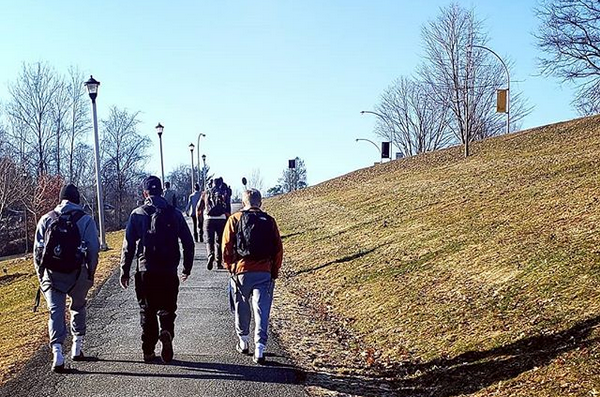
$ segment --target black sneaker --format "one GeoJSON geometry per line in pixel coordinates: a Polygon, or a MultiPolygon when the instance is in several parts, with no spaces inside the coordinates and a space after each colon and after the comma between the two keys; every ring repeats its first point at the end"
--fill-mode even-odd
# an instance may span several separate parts
{"type": "Polygon", "coordinates": [[[75,356],[72,356],[72,360],[75,361],[85,361],[85,357],[83,353],[83,351],[80,351],[79,355],[75,356]]]}
{"type": "Polygon", "coordinates": [[[163,330],[160,334],[159,338],[162,344],[161,355],[162,360],[166,363],[170,362],[173,358],[172,335],[167,331],[163,330]]]}
{"type": "Polygon", "coordinates": [[[147,354],[145,353],[143,354],[143,358],[144,362],[149,363],[155,360],[156,358],[156,356],[154,352],[147,354]]]}
{"type": "Polygon", "coordinates": [[[207,268],[208,270],[212,270],[213,269],[213,265],[214,259],[213,257],[209,255],[207,264],[207,268]]]}

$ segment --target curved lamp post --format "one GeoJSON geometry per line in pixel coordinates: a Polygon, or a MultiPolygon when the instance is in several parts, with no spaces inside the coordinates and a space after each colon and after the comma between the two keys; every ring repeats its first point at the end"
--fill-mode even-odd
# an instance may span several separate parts
{"type": "Polygon", "coordinates": [[[488,51],[494,55],[501,63],[506,73],[507,77],[507,87],[506,110],[507,120],[506,123],[506,133],[510,133],[510,79],[509,70],[506,64],[498,54],[489,48],[484,46],[478,45],[472,45],[473,48],[480,48],[488,51]]]}
{"type": "MultiPolygon", "coordinates": [[[[364,110],[359,113],[363,114],[372,114],[378,117],[384,121],[388,126],[388,128],[390,128],[392,135],[391,137],[390,135],[390,145],[392,145],[392,150],[390,151],[393,151],[393,141],[394,143],[393,135],[395,131],[392,124],[390,123],[389,119],[380,113],[373,111],[364,110]]],[[[399,152],[403,152],[402,151],[398,145],[397,144],[397,148],[399,152]]],[[[390,160],[392,160],[392,153],[390,153],[390,160]]]]}
{"type": "Polygon", "coordinates": [[[365,141],[370,143],[375,147],[377,151],[380,156],[380,162],[381,160],[381,153],[380,149],[376,143],[368,139],[360,138],[356,138],[356,142],[361,141],[365,141]]]}
{"type": "Polygon", "coordinates": [[[193,143],[190,143],[189,146],[191,157],[191,188],[192,194],[194,191],[194,162],[193,155],[194,147],[195,147],[193,143]]]}
{"type": "Polygon", "coordinates": [[[100,175],[99,141],[98,138],[98,127],[96,105],[96,99],[100,82],[94,79],[91,75],[90,79],[84,83],[87,89],[92,102],[93,125],[94,129],[94,141],[95,163],[97,190],[98,211],[100,235],[100,249],[105,250],[108,248],[106,242],[104,219],[104,209],[102,189],[100,175]]]}
{"type": "Polygon", "coordinates": [[[165,182],[164,175],[163,152],[162,145],[162,135],[164,128],[164,126],[159,122],[157,126],[155,127],[158,135],[159,137],[160,153],[161,165],[161,175],[162,185],[164,186],[165,182]]]}

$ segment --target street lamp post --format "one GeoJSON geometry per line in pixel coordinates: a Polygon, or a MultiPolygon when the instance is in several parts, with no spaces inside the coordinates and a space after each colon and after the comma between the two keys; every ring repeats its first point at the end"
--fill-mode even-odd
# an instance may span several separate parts
{"type": "Polygon", "coordinates": [[[506,64],[498,54],[489,48],[484,46],[478,45],[472,45],[473,48],[480,48],[488,51],[494,55],[501,63],[503,66],[507,76],[507,87],[506,110],[507,120],[506,123],[506,133],[510,133],[510,79],[509,70],[506,64]]]}
{"type": "MultiPolygon", "coordinates": [[[[206,134],[202,133],[199,133],[197,139],[197,163],[198,167],[200,167],[200,138],[202,137],[206,137],[206,134]]],[[[199,183],[202,178],[201,177],[201,173],[199,168],[198,172],[199,173],[198,178],[199,183]]],[[[203,189],[204,189],[203,185],[202,188],[203,189]]]]}
{"type": "Polygon", "coordinates": [[[159,137],[160,155],[161,163],[161,178],[163,187],[165,182],[164,175],[163,152],[162,145],[162,135],[164,128],[164,126],[159,122],[157,126],[155,127],[158,135],[159,137]]]}
{"type": "MultiPolygon", "coordinates": [[[[390,122],[389,119],[380,113],[373,111],[366,111],[364,110],[359,113],[364,114],[372,114],[378,117],[384,121],[388,126],[389,129],[390,127],[391,134],[390,139],[390,143],[392,146],[392,150],[393,148],[393,144],[394,140],[393,138],[394,130],[393,126],[390,122]]],[[[402,152],[401,148],[397,145],[396,145],[400,153],[401,152],[402,152]]],[[[392,154],[390,154],[390,160],[392,160],[392,154]]]]}
{"type": "Polygon", "coordinates": [[[203,164],[202,175],[202,189],[205,190],[206,190],[206,155],[204,154],[200,157],[202,157],[203,164]]]}
{"type": "Polygon", "coordinates": [[[194,191],[194,162],[193,155],[194,147],[195,147],[193,143],[190,143],[189,147],[191,156],[191,188],[192,194],[194,191]]]}
{"type": "Polygon", "coordinates": [[[100,82],[94,79],[91,75],[90,79],[84,83],[87,89],[92,102],[93,123],[94,131],[95,170],[96,171],[97,193],[100,239],[100,249],[105,250],[107,249],[104,222],[104,209],[102,189],[100,175],[99,141],[98,138],[98,128],[96,104],[96,99],[100,82]]]}
{"type": "Polygon", "coordinates": [[[361,141],[365,141],[370,143],[375,147],[377,151],[380,156],[380,162],[382,161],[381,158],[381,153],[380,149],[376,143],[368,139],[360,138],[356,138],[356,142],[361,141]]]}

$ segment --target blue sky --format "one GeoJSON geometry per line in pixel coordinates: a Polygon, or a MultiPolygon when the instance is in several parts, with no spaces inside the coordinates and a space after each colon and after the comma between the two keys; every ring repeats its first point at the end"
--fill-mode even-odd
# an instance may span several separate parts
{"type": "MultiPolygon", "coordinates": [[[[189,142],[196,144],[198,133],[205,133],[200,150],[206,154],[212,171],[236,188],[241,188],[240,178],[255,168],[260,169],[266,189],[274,185],[290,158],[299,157],[306,161],[309,184],[314,184],[372,164],[379,157],[373,146],[365,142],[355,142],[355,138],[377,139],[372,132],[376,119],[372,116],[361,116],[359,111],[372,109],[384,89],[398,76],[412,74],[421,60],[420,28],[423,24],[438,15],[440,7],[448,5],[449,1],[370,0],[234,1],[42,1],[20,0],[2,4],[3,22],[0,26],[0,101],[8,100],[7,83],[17,78],[23,62],[45,61],[63,73],[72,64],[101,81],[98,103],[99,118],[106,117],[110,104],[141,112],[140,132],[148,134],[154,143],[149,171],[160,174],[158,140],[154,127],[160,121],[165,127],[163,138],[166,173],[179,164],[190,162],[189,142]]],[[[457,1],[468,8],[473,7],[490,33],[489,47],[514,64],[511,78],[513,91],[522,91],[535,110],[524,122],[524,129],[577,117],[570,105],[572,90],[555,79],[539,76],[534,61],[538,54],[532,34],[539,26],[533,14],[534,0],[507,0],[503,1],[457,1]]]]}

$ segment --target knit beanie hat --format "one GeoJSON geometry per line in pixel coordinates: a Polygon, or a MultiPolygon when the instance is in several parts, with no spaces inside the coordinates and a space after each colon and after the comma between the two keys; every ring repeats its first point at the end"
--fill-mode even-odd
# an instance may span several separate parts
{"type": "Polygon", "coordinates": [[[80,204],[80,195],[78,189],[75,185],[71,184],[67,184],[62,187],[60,191],[59,197],[59,201],[65,200],[65,199],[75,204],[80,204]]]}

